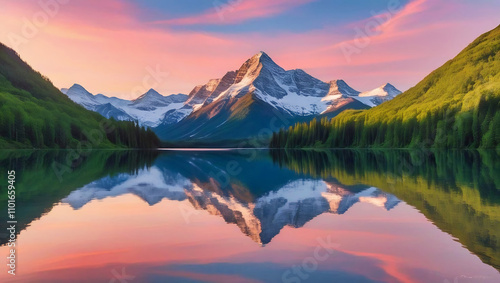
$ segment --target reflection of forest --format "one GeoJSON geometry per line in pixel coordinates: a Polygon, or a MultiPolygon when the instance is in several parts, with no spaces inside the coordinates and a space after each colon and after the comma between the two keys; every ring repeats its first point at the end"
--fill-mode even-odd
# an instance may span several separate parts
{"type": "Polygon", "coordinates": [[[395,196],[420,210],[425,216],[442,230],[457,238],[461,243],[478,256],[486,263],[500,270],[500,173],[500,157],[494,152],[460,151],[400,151],[336,150],[332,151],[272,150],[271,154],[274,162],[300,173],[323,178],[335,178],[344,185],[362,184],[376,187],[395,196]]]}
{"type": "MultiPolygon", "coordinates": [[[[71,152],[63,150],[57,151],[22,151],[0,152],[0,171],[5,172],[12,170],[16,170],[16,219],[18,223],[17,233],[27,228],[31,222],[39,218],[50,211],[53,206],[72,191],[104,176],[127,172],[132,173],[146,166],[150,166],[158,154],[156,151],[102,151],[96,150],[86,156],[82,156],[77,163],[68,165],[67,160],[76,158],[71,152]],[[55,161],[60,166],[67,166],[60,179],[54,170],[53,165],[55,161]]],[[[7,194],[1,194],[0,199],[0,207],[4,207],[7,203],[7,194]]],[[[3,185],[7,183],[7,174],[1,174],[0,181],[3,185]]],[[[0,223],[6,223],[7,214],[0,214],[0,223]]],[[[8,239],[1,237],[0,242],[1,246],[6,243],[8,239]]]]}

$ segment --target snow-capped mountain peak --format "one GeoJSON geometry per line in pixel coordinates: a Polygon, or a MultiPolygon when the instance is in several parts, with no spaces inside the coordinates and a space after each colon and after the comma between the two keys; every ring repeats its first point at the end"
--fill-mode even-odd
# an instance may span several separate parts
{"type": "Polygon", "coordinates": [[[72,100],[88,109],[92,108],[99,104],[99,103],[94,100],[94,96],[89,92],[82,86],[78,84],[74,84],[68,89],[66,89],[60,90],[65,94],[72,100]]]}
{"type": "Polygon", "coordinates": [[[78,92],[78,94],[84,95],[90,97],[94,96],[93,95],[85,89],[82,85],[78,84],[73,84],[68,90],[68,91],[71,90],[74,92],[78,92]]]}
{"type": "Polygon", "coordinates": [[[260,51],[249,59],[248,61],[256,61],[256,60],[262,63],[266,63],[273,64],[277,65],[271,58],[268,54],[263,51],[260,51]]]}
{"type": "Polygon", "coordinates": [[[159,93],[155,89],[151,89],[136,99],[132,101],[132,105],[139,109],[146,110],[146,111],[150,109],[153,110],[159,107],[166,107],[173,103],[180,104],[185,103],[189,96],[182,94],[175,94],[168,96],[164,96],[159,93]]]}
{"type": "Polygon", "coordinates": [[[344,80],[338,79],[339,80],[334,80],[329,82],[329,87],[328,96],[334,95],[339,97],[356,96],[360,94],[360,92],[355,90],[347,84],[344,80]]]}
{"type": "Polygon", "coordinates": [[[397,89],[392,85],[387,83],[377,88],[366,92],[360,93],[356,99],[365,104],[369,106],[374,107],[384,102],[392,99],[398,95],[403,93],[397,89]]]}
{"type": "Polygon", "coordinates": [[[269,74],[286,72],[282,68],[273,61],[266,53],[261,51],[249,59],[238,69],[235,80],[234,84],[240,84],[242,83],[248,85],[252,83],[262,72],[269,74]]]}
{"type": "Polygon", "coordinates": [[[155,90],[152,88],[148,90],[148,91],[137,98],[131,101],[135,102],[133,103],[139,102],[146,99],[162,98],[165,96],[163,96],[155,90]]]}
{"type": "Polygon", "coordinates": [[[358,95],[361,97],[366,97],[371,96],[371,97],[375,96],[382,97],[394,97],[401,93],[401,92],[392,85],[389,83],[387,83],[377,88],[370,91],[364,92],[358,95]]]}
{"type": "Polygon", "coordinates": [[[390,83],[386,83],[386,84],[382,86],[382,90],[383,88],[387,93],[390,96],[394,97],[402,93],[402,92],[395,87],[391,84],[390,83]]]}

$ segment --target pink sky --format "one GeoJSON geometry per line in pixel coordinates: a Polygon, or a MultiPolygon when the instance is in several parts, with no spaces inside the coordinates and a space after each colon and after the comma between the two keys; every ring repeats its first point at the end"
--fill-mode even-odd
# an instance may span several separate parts
{"type": "MultiPolygon", "coordinates": [[[[211,29],[202,30],[188,27],[195,25],[243,25],[254,20],[276,17],[293,8],[298,9],[314,0],[274,1],[239,1],[224,11],[219,23],[213,9],[203,13],[194,13],[185,17],[148,21],[141,17],[141,7],[131,2],[112,0],[108,1],[46,0],[58,4],[50,10],[42,9],[38,1],[0,1],[4,13],[0,19],[0,41],[13,48],[33,67],[51,79],[57,87],[69,87],[74,83],[80,83],[91,92],[126,98],[135,98],[151,87],[163,94],[189,93],[194,86],[206,83],[209,79],[222,77],[228,70],[237,70],[245,60],[261,50],[266,52],[280,65],[286,69],[300,68],[321,80],[344,79],[353,87],[361,91],[368,90],[389,82],[402,90],[406,90],[455,55],[479,35],[499,25],[499,5],[488,1],[412,0],[395,14],[386,9],[364,20],[330,24],[326,21],[321,28],[302,30],[222,32],[211,29]],[[358,31],[373,27],[377,32],[356,41],[358,31]],[[151,79],[150,70],[160,70],[158,79],[151,79]],[[353,52],[351,56],[345,56],[346,47],[353,52]],[[385,21],[381,25],[377,18],[385,21]]],[[[332,19],[336,16],[332,10],[332,19]]]]}

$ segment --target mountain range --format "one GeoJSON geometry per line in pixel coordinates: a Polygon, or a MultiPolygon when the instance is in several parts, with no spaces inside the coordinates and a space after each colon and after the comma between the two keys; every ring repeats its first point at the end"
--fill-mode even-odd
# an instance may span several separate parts
{"type": "Polygon", "coordinates": [[[151,127],[162,140],[211,140],[242,139],[256,136],[263,129],[275,127],[287,127],[301,121],[308,121],[318,117],[333,117],[346,109],[365,109],[376,106],[402,93],[389,83],[373,90],[364,92],[355,91],[344,80],[335,80],[327,83],[319,80],[299,69],[286,71],[278,65],[264,52],[260,52],[247,60],[238,70],[227,72],[222,78],[209,80],[205,85],[196,86],[188,95],[178,94],[163,96],[153,89],[134,100],[126,100],[101,94],[93,95],[77,84],[68,89],[61,89],[70,99],[88,109],[99,113],[107,118],[113,118],[117,120],[134,120],[145,126],[151,127]],[[271,126],[270,122],[278,118],[280,121],[271,126]]]}

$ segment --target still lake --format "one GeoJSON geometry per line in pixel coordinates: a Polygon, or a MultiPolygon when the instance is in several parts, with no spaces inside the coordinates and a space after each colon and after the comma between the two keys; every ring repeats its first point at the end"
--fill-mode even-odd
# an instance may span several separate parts
{"type": "Polygon", "coordinates": [[[7,170],[16,170],[16,276],[8,274],[9,267],[4,264],[0,282],[33,282],[42,283],[71,282],[342,282],[435,282],[443,283],[500,282],[500,157],[494,152],[458,151],[393,151],[337,150],[319,152],[305,151],[275,151],[246,149],[210,151],[95,151],[70,164],[66,161],[73,158],[65,151],[28,152],[24,151],[0,152],[1,188],[1,254],[6,264],[10,249],[7,245],[7,170]]]}

